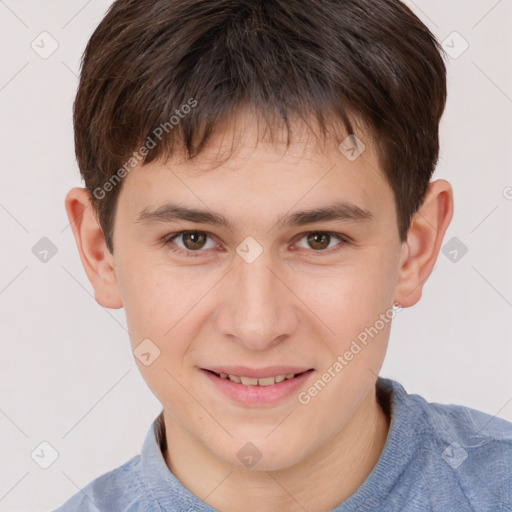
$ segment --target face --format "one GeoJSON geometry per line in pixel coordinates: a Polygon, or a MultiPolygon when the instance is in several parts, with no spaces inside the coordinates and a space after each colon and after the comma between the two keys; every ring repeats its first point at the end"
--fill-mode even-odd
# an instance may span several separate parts
{"type": "Polygon", "coordinates": [[[143,346],[147,365],[135,359],[144,378],[165,409],[166,422],[173,422],[183,435],[219,459],[240,467],[244,450],[264,454],[263,469],[284,469],[318,450],[342,431],[367,401],[385,356],[400,263],[400,245],[393,192],[386,182],[371,142],[360,135],[367,148],[352,162],[338,148],[339,140],[318,147],[313,137],[303,136],[286,149],[284,143],[257,140],[256,123],[251,122],[218,130],[207,149],[192,161],[170,160],[135,168],[126,178],[119,196],[114,231],[114,268],[134,351],[143,346]],[[214,376],[208,369],[233,371],[233,375],[268,377],[283,374],[305,372],[279,383],[255,387],[214,376]],[[225,162],[218,163],[219,149],[229,148],[233,133],[241,137],[235,153],[225,162]],[[169,205],[206,212],[209,216],[188,217],[169,205]],[[313,215],[307,212],[332,208],[338,215],[313,215]]]}

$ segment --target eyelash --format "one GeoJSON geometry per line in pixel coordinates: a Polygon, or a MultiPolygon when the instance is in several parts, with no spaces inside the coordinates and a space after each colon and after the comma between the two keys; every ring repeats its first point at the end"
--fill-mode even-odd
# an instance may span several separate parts
{"type": "MultiPolygon", "coordinates": [[[[171,244],[174,245],[173,240],[185,234],[204,234],[211,238],[210,233],[203,231],[188,230],[166,235],[162,240],[162,244],[169,246],[171,252],[188,257],[197,257],[206,251],[200,249],[196,251],[188,250],[184,250],[180,248],[171,247],[171,244]]],[[[319,255],[326,254],[330,254],[339,250],[344,246],[352,243],[350,239],[347,236],[340,233],[324,231],[310,231],[300,234],[302,235],[299,241],[309,234],[319,234],[326,235],[337,238],[341,243],[333,248],[315,251],[311,249],[312,252],[319,255]]]]}

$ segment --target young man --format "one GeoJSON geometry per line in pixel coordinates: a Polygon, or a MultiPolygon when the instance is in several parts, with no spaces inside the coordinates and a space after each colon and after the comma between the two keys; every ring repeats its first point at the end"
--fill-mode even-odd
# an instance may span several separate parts
{"type": "Polygon", "coordinates": [[[124,308],[137,367],[164,408],[150,427],[140,455],[90,483],[57,510],[64,511],[354,511],[494,511],[511,509],[512,424],[464,406],[432,404],[406,392],[399,383],[378,376],[386,351],[392,319],[404,308],[418,303],[453,213],[452,189],[445,180],[430,181],[438,156],[438,126],[446,101],[446,78],[441,49],[428,29],[399,0],[138,0],[116,0],[87,44],[74,110],[76,153],[86,188],[74,188],[65,199],[83,266],[103,307],[124,308]]]}

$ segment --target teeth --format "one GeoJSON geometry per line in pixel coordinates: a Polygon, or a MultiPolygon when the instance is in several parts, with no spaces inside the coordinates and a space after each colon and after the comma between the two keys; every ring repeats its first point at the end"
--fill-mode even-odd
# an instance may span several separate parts
{"type": "Polygon", "coordinates": [[[252,385],[250,386],[258,385],[258,379],[256,378],[252,378],[241,376],[240,379],[241,379],[241,383],[245,385],[252,385]]]}
{"type": "Polygon", "coordinates": [[[276,382],[274,377],[269,377],[265,378],[262,378],[258,379],[258,385],[261,386],[267,386],[275,384],[275,382],[276,382]]]}
{"type": "Polygon", "coordinates": [[[238,376],[224,373],[220,373],[220,377],[224,379],[228,379],[234,382],[249,386],[269,386],[278,383],[282,382],[286,380],[294,378],[296,374],[279,375],[274,377],[259,378],[252,378],[244,376],[238,376]]]}

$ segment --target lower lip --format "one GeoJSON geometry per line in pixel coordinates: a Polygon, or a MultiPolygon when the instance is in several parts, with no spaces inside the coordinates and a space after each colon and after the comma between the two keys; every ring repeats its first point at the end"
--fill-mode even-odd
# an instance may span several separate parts
{"type": "Polygon", "coordinates": [[[268,386],[249,386],[234,382],[228,379],[224,379],[202,368],[201,372],[221,391],[229,398],[243,405],[258,406],[275,404],[289,397],[302,386],[315,370],[309,370],[291,379],[287,379],[279,383],[268,386]]]}

